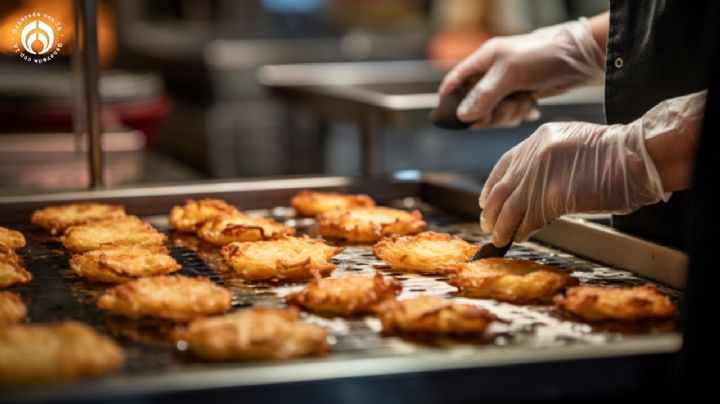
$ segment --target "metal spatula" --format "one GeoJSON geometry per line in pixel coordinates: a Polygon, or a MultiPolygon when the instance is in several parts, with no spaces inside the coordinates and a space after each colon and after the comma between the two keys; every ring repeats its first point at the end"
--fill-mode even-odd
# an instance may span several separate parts
{"type": "Polygon", "coordinates": [[[488,243],[482,246],[478,252],[472,257],[471,261],[486,258],[501,258],[505,256],[507,252],[512,246],[512,241],[507,244],[501,247],[497,247],[491,242],[488,243]]]}

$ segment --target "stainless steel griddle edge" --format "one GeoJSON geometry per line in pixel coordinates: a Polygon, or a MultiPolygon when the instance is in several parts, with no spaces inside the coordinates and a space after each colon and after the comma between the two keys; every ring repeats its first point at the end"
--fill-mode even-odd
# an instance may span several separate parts
{"type": "MultiPolygon", "coordinates": [[[[189,370],[181,373],[165,374],[151,374],[129,379],[125,377],[110,377],[68,386],[49,386],[42,389],[21,389],[0,394],[0,400],[23,402],[91,400],[114,397],[161,396],[166,393],[180,394],[184,392],[220,389],[242,388],[261,385],[267,386],[301,382],[315,382],[342,379],[353,379],[377,376],[389,376],[460,370],[493,370],[498,368],[542,363],[560,365],[580,359],[587,361],[620,358],[634,359],[648,355],[671,355],[679,350],[682,342],[679,333],[670,333],[665,335],[648,337],[643,336],[629,337],[622,341],[604,346],[575,346],[541,349],[505,348],[479,356],[458,356],[440,352],[411,357],[384,357],[360,359],[335,358],[321,361],[299,360],[281,364],[277,363],[252,364],[239,368],[227,364],[216,369],[189,370]]],[[[595,376],[589,368],[586,376],[595,376]]],[[[482,398],[482,393],[478,392],[477,397],[482,398]]],[[[610,392],[614,389],[610,387],[605,392],[610,392]]]]}

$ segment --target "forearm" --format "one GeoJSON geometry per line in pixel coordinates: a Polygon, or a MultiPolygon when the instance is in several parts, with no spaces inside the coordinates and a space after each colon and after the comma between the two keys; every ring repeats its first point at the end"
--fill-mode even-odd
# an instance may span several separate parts
{"type": "Polygon", "coordinates": [[[664,192],[671,192],[688,189],[691,184],[696,148],[700,133],[703,116],[706,93],[705,91],[664,101],[644,115],[642,119],[645,136],[645,146],[653,162],[662,181],[664,192]],[[663,125],[659,125],[655,122],[663,122],[663,125]]]}
{"type": "Polygon", "coordinates": [[[694,156],[699,134],[699,125],[694,130],[690,130],[667,134],[665,139],[659,137],[655,138],[647,139],[645,143],[648,153],[655,164],[657,170],[662,182],[664,192],[673,192],[687,189],[691,186],[692,175],[694,164],[694,156]],[[670,143],[673,147],[668,147],[667,143],[670,143]]]}
{"type": "MultiPolygon", "coordinates": [[[[662,181],[664,192],[672,192],[689,188],[691,184],[695,150],[700,130],[704,110],[705,92],[688,95],[682,102],[677,103],[681,108],[667,107],[668,100],[649,111],[642,119],[643,125],[646,132],[645,146],[653,162],[662,181]],[[652,124],[658,121],[667,123],[663,126],[652,124]]],[[[594,39],[603,51],[607,51],[607,44],[609,28],[609,10],[588,19],[588,23],[594,39]]]]}
{"type": "Polygon", "coordinates": [[[601,49],[605,52],[607,48],[607,44],[609,28],[609,11],[604,12],[588,19],[588,23],[590,27],[593,37],[601,49]]]}

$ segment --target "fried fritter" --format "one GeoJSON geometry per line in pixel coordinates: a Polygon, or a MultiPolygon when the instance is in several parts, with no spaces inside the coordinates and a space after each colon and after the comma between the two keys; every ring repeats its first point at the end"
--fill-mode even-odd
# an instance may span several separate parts
{"type": "Polygon", "coordinates": [[[388,300],[379,305],[376,311],[383,326],[383,333],[390,334],[407,334],[417,336],[460,336],[481,335],[492,321],[497,319],[491,312],[473,305],[456,303],[442,298],[430,296],[421,296],[416,298],[404,300],[388,300]]]}
{"type": "Polygon", "coordinates": [[[83,252],[114,247],[131,245],[140,246],[155,246],[162,245],[166,239],[165,235],[157,231],[154,227],[135,216],[127,216],[120,218],[99,221],[87,224],[69,227],[61,238],[62,244],[69,250],[75,252],[83,252]]]}
{"type": "Polygon", "coordinates": [[[199,317],[221,313],[228,309],[231,303],[231,295],[228,290],[215,284],[207,278],[194,278],[182,276],[156,276],[158,277],[141,278],[116,286],[104,293],[97,301],[97,306],[118,315],[130,318],[153,317],[179,322],[186,322],[199,317]]]}
{"type": "Polygon", "coordinates": [[[22,384],[53,381],[68,381],[84,377],[96,376],[108,373],[122,366],[125,360],[124,352],[112,339],[97,333],[86,325],[71,320],[48,325],[14,325],[0,331],[0,385],[22,384]]]}
{"type": "Polygon", "coordinates": [[[0,291],[0,328],[3,328],[11,324],[17,323],[23,320],[26,316],[27,308],[20,298],[15,293],[4,291],[0,291]]]}
{"type": "Polygon", "coordinates": [[[124,283],[139,277],[165,275],[179,270],[181,266],[168,254],[168,250],[163,246],[151,246],[147,247],[131,246],[119,246],[102,250],[96,250],[74,255],[70,260],[70,268],[78,275],[95,281],[115,283],[124,283]]]}
{"type": "Polygon", "coordinates": [[[32,277],[30,273],[26,271],[22,265],[18,256],[12,249],[0,246],[0,288],[8,287],[18,283],[27,283],[31,281],[32,277]]]}
{"type": "Polygon", "coordinates": [[[342,251],[343,247],[335,247],[327,245],[324,241],[303,236],[304,237],[285,237],[276,240],[255,242],[235,242],[222,247],[221,253],[227,264],[244,278],[251,280],[293,280],[310,278],[313,272],[324,274],[330,273],[336,266],[329,260],[342,251]]]}
{"type": "Polygon", "coordinates": [[[284,236],[292,235],[295,233],[295,229],[276,222],[270,218],[254,217],[239,214],[231,216],[223,216],[210,219],[204,224],[203,224],[198,232],[198,236],[204,240],[216,245],[222,246],[234,242],[256,241],[273,239],[284,236]]]}
{"type": "Polygon", "coordinates": [[[454,272],[450,277],[449,283],[459,289],[462,295],[470,297],[487,298],[518,304],[528,303],[534,301],[545,301],[550,299],[558,292],[569,286],[578,285],[578,279],[570,275],[571,271],[540,264],[529,260],[500,258],[487,258],[468,263],[460,264],[454,267],[454,272]]]}
{"type": "Polygon", "coordinates": [[[232,206],[221,200],[205,198],[198,201],[190,199],[187,200],[183,206],[176,205],[170,210],[169,217],[169,223],[172,228],[182,232],[196,232],[208,220],[219,216],[240,214],[240,212],[236,207],[232,206]]]}
{"type": "Polygon", "coordinates": [[[201,359],[215,361],[240,360],[281,359],[322,355],[328,352],[329,348],[326,341],[327,333],[321,326],[305,323],[299,320],[298,311],[294,309],[255,308],[240,311],[225,315],[196,320],[190,323],[186,329],[176,331],[173,336],[176,345],[185,344],[193,356],[201,359]]]}
{"type": "Polygon", "coordinates": [[[420,233],[426,226],[419,211],[410,212],[384,207],[369,207],[344,210],[329,211],[319,215],[317,219],[320,234],[325,237],[344,239],[351,242],[366,243],[378,241],[384,236],[396,234],[404,235],[420,233]]]}
{"type": "Polygon", "coordinates": [[[385,279],[381,274],[377,274],[373,277],[358,275],[322,279],[319,275],[301,290],[288,296],[287,303],[301,306],[312,312],[334,315],[347,316],[372,313],[375,306],[385,300],[393,298],[401,292],[402,286],[400,282],[394,279],[385,279]]]}
{"type": "Polygon", "coordinates": [[[15,250],[23,247],[26,245],[26,241],[22,233],[0,226],[0,247],[6,247],[15,250]]]}
{"type": "Polygon", "coordinates": [[[672,317],[675,313],[675,307],[668,297],[658,292],[656,285],[646,284],[638,287],[603,287],[581,286],[568,288],[565,296],[557,296],[555,301],[559,307],[588,321],[618,320],[630,322],[653,318],[658,319],[672,317]]]}
{"type": "Polygon", "coordinates": [[[291,201],[291,205],[300,216],[315,216],[322,213],[333,210],[375,206],[375,201],[367,195],[363,194],[343,194],[331,192],[315,192],[304,190],[292,197],[291,201]]]}
{"type": "Polygon", "coordinates": [[[122,218],[126,215],[123,205],[116,205],[87,202],[89,203],[80,203],[47,207],[33,212],[31,219],[31,223],[49,230],[54,234],[60,233],[71,226],[80,225],[102,220],[122,218]]]}
{"type": "Polygon", "coordinates": [[[426,273],[441,274],[446,273],[451,266],[466,262],[473,257],[480,247],[466,242],[459,237],[433,232],[425,232],[412,236],[391,236],[380,241],[373,246],[373,251],[376,256],[389,264],[392,269],[398,271],[414,271],[426,273]]]}

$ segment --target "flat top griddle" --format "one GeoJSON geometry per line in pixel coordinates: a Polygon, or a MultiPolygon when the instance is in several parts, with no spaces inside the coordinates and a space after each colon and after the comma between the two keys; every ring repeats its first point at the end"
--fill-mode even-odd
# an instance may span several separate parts
{"type": "MultiPolygon", "coordinates": [[[[128,363],[115,375],[64,386],[37,386],[0,392],[13,399],[28,400],[91,399],[116,395],[172,392],[241,386],[271,385],[281,383],[446,369],[453,369],[547,360],[564,360],[579,356],[584,357],[655,352],[671,352],[680,346],[674,320],[645,322],[636,324],[606,323],[591,326],[564,315],[550,305],[518,306],[489,300],[467,299],[455,296],[455,288],[445,283],[448,278],[393,272],[373,256],[371,246],[348,245],[333,261],[338,265],[332,276],[381,272],[403,282],[402,298],[425,294],[441,296],[481,306],[493,311],[502,320],[490,326],[485,337],[472,340],[418,340],[381,336],[379,321],[372,317],[353,319],[328,318],[303,313],[304,320],[328,328],[332,352],[328,357],[278,362],[203,363],[193,360],[175,349],[167,338],[173,324],[157,320],[129,320],[105,314],[95,307],[93,300],[109,286],[78,278],[68,269],[69,254],[48,234],[27,224],[13,224],[26,235],[29,244],[18,252],[34,278],[31,283],[13,288],[28,305],[28,320],[34,323],[71,319],[82,321],[115,338],[125,349],[128,363]]],[[[169,235],[169,252],[182,266],[181,275],[204,276],[231,289],[233,294],[232,310],[262,306],[283,306],[286,293],[302,288],[302,284],[251,283],[244,281],[227,268],[215,247],[203,242],[194,236],[170,231],[164,215],[143,218],[169,235]]],[[[528,259],[572,270],[583,285],[636,285],[652,281],[627,271],[610,268],[534,242],[515,244],[507,256],[528,259]]],[[[473,243],[487,243],[487,235],[481,233],[476,222],[442,211],[415,198],[405,198],[392,203],[395,207],[421,209],[428,223],[428,230],[456,234],[473,243]]],[[[317,235],[313,219],[295,218],[287,207],[247,212],[272,217],[297,228],[299,234],[317,235]]],[[[661,291],[677,301],[682,294],[676,289],[658,283],[661,291]]]]}

